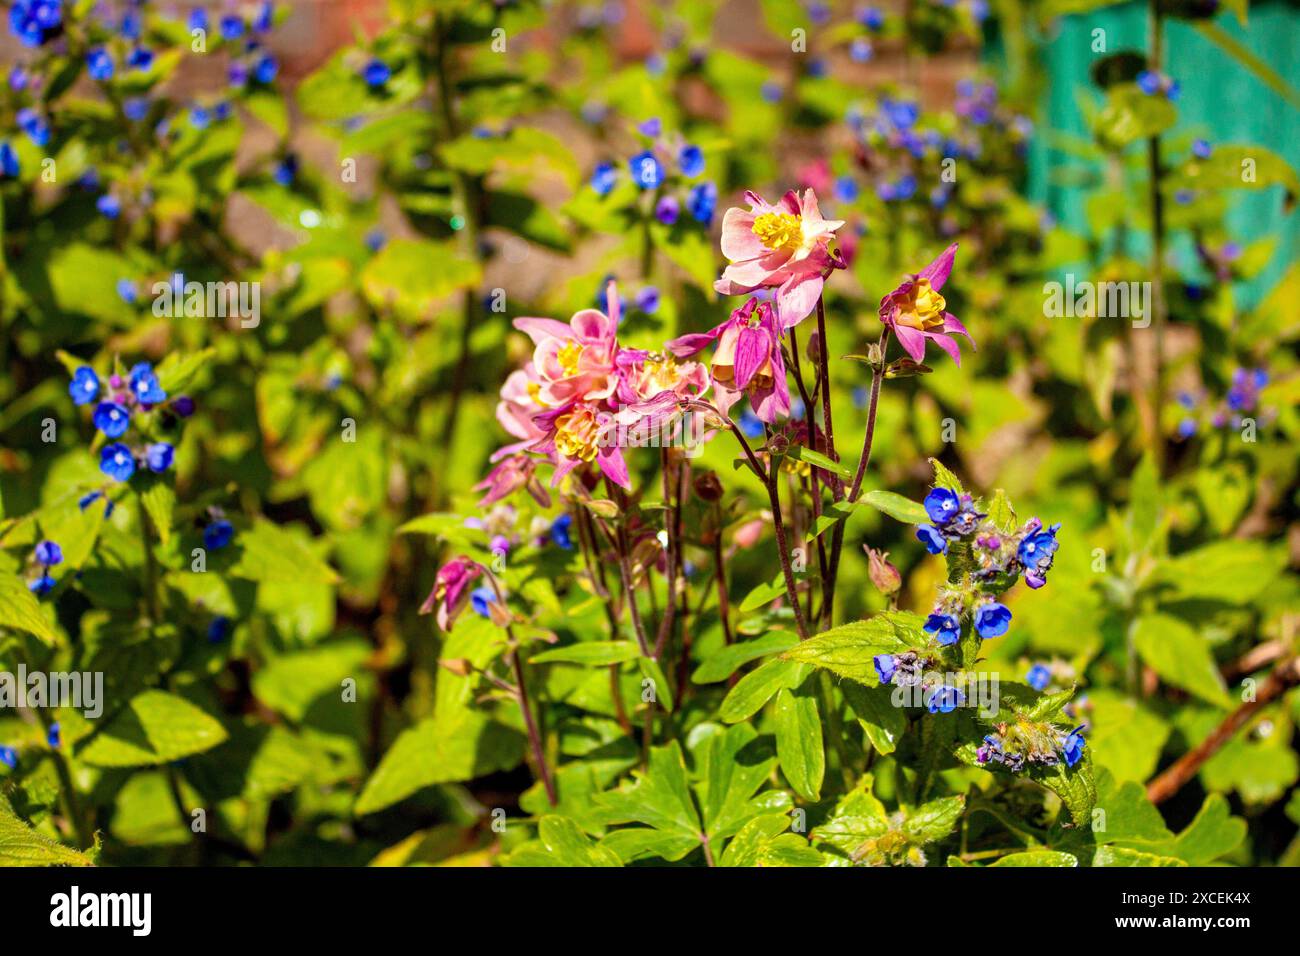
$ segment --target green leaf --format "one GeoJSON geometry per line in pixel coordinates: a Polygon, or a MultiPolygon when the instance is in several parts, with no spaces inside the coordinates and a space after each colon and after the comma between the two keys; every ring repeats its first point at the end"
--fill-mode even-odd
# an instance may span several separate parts
{"type": "Polygon", "coordinates": [[[995,491],[994,497],[988,506],[988,513],[989,519],[998,530],[1005,534],[1012,533],[1017,527],[1017,516],[1004,490],[1000,488],[995,491]]]}
{"type": "Polygon", "coordinates": [[[1174,857],[1162,856],[1131,849],[1108,845],[1097,847],[1093,860],[1093,867],[1186,867],[1187,863],[1174,857]]]}
{"type": "Polygon", "coordinates": [[[770,775],[776,762],[766,741],[760,741],[755,730],[747,724],[738,725],[716,732],[703,743],[699,758],[701,782],[698,792],[705,833],[714,844],[734,834],[753,817],[770,811],[788,809],[790,803],[788,795],[779,791],[768,791],[755,797],[756,793],[770,775]]]}
{"type": "Polygon", "coordinates": [[[1245,820],[1232,816],[1227,800],[1221,794],[1209,794],[1194,820],[1174,839],[1169,855],[1178,857],[1193,866],[1204,866],[1232,852],[1246,839],[1248,828],[1245,820]]]}
{"type": "Polygon", "coordinates": [[[1056,851],[1039,850],[1015,853],[999,858],[990,866],[1001,867],[1078,867],[1078,859],[1072,854],[1056,851]]]}
{"type": "Polygon", "coordinates": [[[158,536],[160,543],[165,547],[169,544],[172,534],[176,501],[174,486],[175,476],[173,470],[164,475],[146,474],[140,478],[141,486],[140,492],[141,501],[158,536]]]}
{"type": "Polygon", "coordinates": [[[1155,613],[1142,616],[1135,622],[1133,638],[1134,645],[1139,655],[1164,681],[1187,691],[1216,706],[1227,707],[1231,706],[1224,683],[1207,642],[1188,625],[1178,619],[1165,614],[1155,613]]]}
{"type": "Polygon", "coordinates": [[[940,841],[950,835],[955,828],[965,806],[965,796],[957,795],[928,802],[908,813],[903,825],[903,832],[909,841],[918,844],[926,844],[940,841]]]}
{"type": "Polygon", "coordinates": [[[255,581],[282,581],[288,583],[336,584],[339,580],[337,573],[316,554],[307,543],[309,539],[304,532],[294,526],[278,525],[264,518],[257,518],[251,528],[236,534],[234,541],[239,557],[229,571],[230,575],[255,581]]]}
{"type": "Polygon", "coordinates": [[[1161,562],[1153,578],[1168,587],[1161,595],[1163,600],[1212,600],[1232,604],[1249,604],[1273,583],[1285,566],[1286,560],[1284,550],[1253,540],[1231,539],[1209,544],[1161,562]]]}
{"type": "Polygon", "coordinates": [[[396,239],[387,244],[364,268],[360,277],[361,286],[366,298],[373,307],[381,312],[390,310],[399,318],[408,322],[430,321],[448,296],[460,290],[475,287],[481,279],[481,267],[477,260],[465,256],[456,244],[419,240],[396,239]]]}
{"type": "Polygon", "coordinates": [[[601,846],[611,851],[625,864],[641,859],[658,858],[669,861],[679,860],[700,845],[698,837],[672,833],[645,827],[628,827],[610,832],[601,841],[601,846]]]}
{"type": "Polygon", "coordinates": [[[168,355],[156,368],[159,384],[170,398],[174,398],[184,393],[193,383],[199,372],[209,364],[216,353],[215,348],[207,348],[197,352],[188,353],[174,352],[168,355]]]}
{"type": "Polygon", "coordinates": [[[741,678],[725,697],[718,712],[718,718],[727,723],[735,723],[746,720],[764,706],[782,687],[797,687],[808,671],[804,665],[791,661],[777,658],[766,662],[753,671],[741,678]]]}
{"type": "Polygon", "coordinates": [[[528,659],[530,663],[573,663],[591,666],[602,666],[634,660],[641,655],[638,646],[633,641],[589,641],[550,649],[534,655],[528,659]]]}
{"type": "Polygon", "coordinates": [[[902,708],[894,706],[891,699],[893,690],[884,686],[866,687],[856,682],[851,681],[840,684],[840,689],[871,744],[879,754],[886,755],[895,751],[898,741],[906,729],[907,721],[902,708]]]}
{"type": "Polygon", "coordinates": [[[156,766],[211,749],[227,740],[227,733],[219,722],[184,698],[159,690],[147,690],[138,694],[103,727],[96,730],[79,750],[77,756],[90,765],[104,767],[156,766]]]}
{"type": "Polygon", "coordinates": [[[14,813],[6,796],[0,793],[0,866],[10,867],[29,866],[37,867],[60,866],[93,866],[93,862],[87,855],[60,844],[29,826],[14,813]]]}
{"type": "Polygon", "coordinates": [[[21,578],[11,573],[0,572],[0,626],[20,630],[32,635],[48,645],[54,645],[57,641],[57,636],[48,623],[40,603],[21,578]]]}
{"type": "Polygon", "coordinates": [[[786,593],[783,574],[779,574],[771,582],[759,585],[749,592],[739,605],[739,613],[749,613],[768,604],[786,593]]]}
{"type": "Polygon", "coordinates": [[[900,521],[911,524],[923,524],[930,520],[922,504],[895,493],[881,490],[871,490],[859,497],[859,502],[867,504],[900,521]]]}
{"type": "Polygon", "coordinates": [[[803,689],[797,694],[783,687],[776,696],[775,720],[777,751],[782,772],[798,795],[809,802],[818,802],[825,769],[825,757],[821,722],[815,697],[803,689]]]}
{"type": "Polygon", "coordinates": [[[847,624],[832,629],[801,643],[782,655],[782,659],[809,664],[827,669],[838,675],[871,686],[878,686],[879,680],[872,661],[876,655],[901,652],[924,642],[923,618],[910,612],[897,611],[881,613],[867,620],[847,624]]]}
{"type": "Polygon", "coordinates": [[[791,445],[786,453],[789,458],[806,463],[849,480],[853,479],[853,472],[844,465],[835,461],[827,456],[801,445],[791,445]]]}
{"type": "Polygon", "coordinates": [[[571,820],[563,816],[549,815],[541,817],[538,826],[538,843],[521,846],[502,860],[502,866],[580,867],[620,867],[622,862],[617,854],[605,846],[594,842],[571,820]]]}
{"type": "Polygon", "coordinates": [[[959,478],[935,458],[929,458],[929,462],[934,470],[934,486],[948,489],[958,494],[964,494],[965,490],[959,478]]]}
{"type": "Polygon", "coordinates": [[[774,631],[760,637],[727,645],[702,661],[691,675],[691,681],[697,685],[724,681],[744,664],[769,654],[787,650],[799,643],[797,635],[787,631],[774,631]]]}
{"type": "Polygon", "coordinates": [[[1173,126],[1177,118],[1176,108],[1164,96],[1149,96],[1133,83],[1115,85],[1108,92],[1105,106],[1096,118],[1094,131],[1102,143],[1116,150],[1121,150],[1136,141],[1157,136],[1173,126]]]}
{"type": "Polygon", "coordinates": [[[683,754],[676,740],[664,747],[652,748],[646,773],[634,773],[634,783],[612,792],[598,795],[596,799],[608,823],[640,823],[679,838],[682,846],[689,837],[692,848],[699,844],[702,832],[700,820],[690,791],[683,754]]]}

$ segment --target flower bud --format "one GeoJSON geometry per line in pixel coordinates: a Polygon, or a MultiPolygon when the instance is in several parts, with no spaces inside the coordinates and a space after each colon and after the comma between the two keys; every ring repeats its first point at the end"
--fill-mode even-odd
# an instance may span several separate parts
{"type": "Polygon", "coordinates": [[[882,593],[886,595],[892,595],[899,591],[901,584],[901,576],[898,570],[887,560],[888,552],[880,552],[869,547],[863,546],[869,558],[869,575],[875,587],[882,593]]]}
{"type": "Polygon", "coordinates": [[[712,502],[720,500],[724,492],[721,482],[716,473],[710,471],[697,474],[694,481],[694,489],[697,496],[704,501],[712,502]]]}

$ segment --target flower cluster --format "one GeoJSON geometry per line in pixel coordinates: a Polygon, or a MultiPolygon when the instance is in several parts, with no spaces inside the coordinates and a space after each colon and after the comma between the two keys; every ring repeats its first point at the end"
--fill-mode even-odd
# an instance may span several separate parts
{"type": "Polygon", "coordinates": [[[63,0],[14,0],[9,12],[10,28],[13,35],[24,45],[30,47],[38,47],[60,35],[63,29],[63,0]]]}
{"type": "Polygon", "coordinates": [[[50,573],[50,569],[63,562],[63,554],[59,545],[53,541],[46,540],[39,543],[34,550],[34,563],[38,568],[38,575],[28,583],[29,589],[39,595],[46,594],[55,587],[57,581],[50,573]]]}
{"type": "MultiPolygon", "coordinates": [[[[1269,374],[1266,368],[1246,368],[1238,367],[1233,373],[1230,386],[1224,398],[1211,408],[1209,419],[1212,427],[1238,429],[1251,416],[1269,421],[1275,413],[1275,409],[1261,407],[1259,401],[1261,392],[1269,381],[1269,374]]],[[[1188,413],[1178,422],[1177,433],[1183,439],[1189,438],[1197,432],[1199,422],[1195,414],[1200,406],[1201,399],[1192,393],[1184,391],[1177,396],[1178,404],[1188,413]]]]}
{"type": "MultiPolygon", "coordinates": [[[[111,441],[101,448],[100,471],[116,482],[127,482],[141,465],[156,473],[163,473],[172,466],[175,446],[166,441],[142,441],[133,446],[119,440],[130,430],[134,415],[145,415],[162,406],[178,417],[188,417],[194,410],[193,400],[184,395],[169,401],[150,362],[141,362],[133,366],[126,377],[116,373],[109,376],[107,393],[96,404],[92,417],[95,427],[111,441]]],[[[68,390],[75,404],[86,405],[99,398],[102,383],[92,367],[82,366],[75,370],[68,390]]]]}
{"type": "Polygon", "coordinates": [[[535,346],[531,361],[508,377],[502,389],[497,409],[498,422],[518,440],[493,454],[494,470],[478,487],[487,492],[482,503],[490,503],[526,486],[541,503],[549,500],[534,480],[535,461],[529,460],[529,453],[544,455],[555,467],[553,487],[577,467],[594,463],[606,478],[625,489],[631,487],[621,446],[613,437],[616,428],[670,426],[677,415],[681,399],[697,399],[709,388],[708,374],[700,363],[679,361],[672,353],[623,348],[616,338],[622,308],[615,284],[611,281],[605,293],[608,313],[593,309],[580,310],[567,324],[544,318],[518,318],[513,324],[531,338],[535,346]]]}
{"type": "MultiPolygon", "coordinates": [[[[692,182],[704,174],[706,163],[701,147],[688,142],[679,134],[669,136],[664,134],[659,118],[652,118],[638,125],[637,132],[644,148],[627,159],[627,167],[633,183],[641,191],[655,191],[656,197],[653,213],[656,219],[666,225],[676,224],[684,209],[691,219],[707,227],[712,223],[718,194],[716,185],[711,181],[692,182]]],[[[619,183],[619,169],[615,164],[605,161],[598,164],[593,171],[590,182],[591,188],[600,196],[608,196],[619,183]]]]}
{"type": "MultiPolygon", "coordinates": [[[[974,566],[970,576],[977,582],[1005,582],[1006,577],[1015,577],[1023,573],[1026,584],[1033,589],[1041,588],[1052,565],[1058,545],[1056,535],[1060,527],[1059,523],[1044,528],[1040,520],[1034,517],[1012,534],[1003,534],[987,520],[987,514],[976,511],[973,497],[943,488],[935,488],[925,498],[924,507],[933,524],[921,524],[915,534],[931,554],[946,554],[953,542],[970,543],[974,566]]],[[[1001,618],[1000,611],[985,616],[989,629],[997,631],[1001,618]]],[[[996,633],[1006,633],[1004,627],[996,633]]]]}
{"type": "Polygon", "coordinates": [[[1083,735],[1084,727],[1080,726],[1068,731],[1051,723],[1019,721],[1014,724],[1000,723],[995,733],[986,735],[976,754],[979,764],[996,763],[1013,772],[1020,772],[1027,766],[1055,767],[1063,760],[1068,768],[1076,765],[1082,757],[1086,741],[1083,735]]]}

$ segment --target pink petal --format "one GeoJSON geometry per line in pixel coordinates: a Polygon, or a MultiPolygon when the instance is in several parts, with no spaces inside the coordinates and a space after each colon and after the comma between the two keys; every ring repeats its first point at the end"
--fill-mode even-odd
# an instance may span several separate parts
{"type": "MultiPolygon", "coordinates": [[[[600,342],[612,334],[616,320],[596,309],[584,309],[574,314],[570,322],[571,331],[565,337],[574,336],[585,342],[600,342]]],[[[616,298],[610,298],[610,307],[616,314],[618,310],[616,298]]]]}
{"type": "Polygon", "coordinates": [[[754,375],[768,358],[771,340],[763,329],[745,327],[739,332],[733,360],[735,386],[743,390],[748,386],[754,375]]]}
{"type": "Polygon", "coordinates": [[[960,366],[960,351],[958,346],[954,339],[949,336],[936,332],[924,333],[925,337],[931,339],[952,357],[956,365],[960,366]]]}
{"type": "Polygon", "coordinates": [[[723,324],[706,333],[688,333],[665,343],[665,348],[677,357],[688,357],[708,347],[720,334],[726,323],[723,324]]]}
{"type": "Polygon", "coordinates": [[[965,327],[955,316],[950,313],[945,312],[943,331],[953,333],[960,334],[966,337],[971,344],[973,349],[976,348],[974,341],[965,327]]]}
{"type": "Polygon", "coordinates": [[[597,464],[604,475],[616,484],[627,490],[631,490],[629,475],[625,460],[621,449],[615,445],[600,447],[597,454],[597,464]]]}
{"type": "Polygon", "coordinates": [[[572,334],[569,326],[552,319],[528,317],[521,317],[513,320],[514,327],[528,334],[536,345],[540,345],[549,338],[557,338],[566,341],[572,334]]]}
{"type": "Polygon", "coordinates": [[[950,274],[954,261],[958,243],[953,243],[942,253],[919,273],[918,277],[928,279],[932,288],[938,291],[943,286],[950,274]]]}
{"type": "Polygon", "coordinates": [[[811,313],[823,291],[824,281],[820,274],[811,274],[790,277],[778,290],[776,301],[783,329],[788,329],[796,325],[811,313]]]}
{"type": "Polygon", "coordinates": [[[894,325],[893,330],[901,345],[912,359],[919,362],[923,360],[925,352],[925,335],[918,330],[905,326],[894,325]]]}
{"type": "Polygon", "coordinates": [[[755,259],[764,255],[767,250],[753,232],[755,217],[753,213],[734,207],[727,210],[724,216],[721,233],[721,251],[726,258],[731,261],[755,259]]]}

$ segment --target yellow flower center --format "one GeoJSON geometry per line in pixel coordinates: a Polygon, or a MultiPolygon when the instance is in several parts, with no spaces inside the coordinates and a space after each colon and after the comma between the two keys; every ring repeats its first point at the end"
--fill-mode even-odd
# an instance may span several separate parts
{"type": "Polygon", "coordinates": [[[942,327],[946,305],[944,297],[932,288],[929,279],[922,278],[915,281],[906,298],[899,302],[900,312],[896,319],[897,324],[925,331],[942,327]]]}
{"type": "Polygon", "coordinates": [[[794,252],[801,246],[803,239],[801,219],[793,214],[768,212],[756,217],[752,230],[753,234],[768,248],[774,251],[794,252]]]}
{"type": "Polygon", "coordinates": [[[650,396],[675,387],[679,378],[678,364],[672,355],[668,355],[650,357],[644,362],[642,372],[643,394],[650,396]]]}
{"type": "Polygon", "coordinates": [[[555,444],[558,451],[567,458],[578,459],[587,462],[593,461],[597,455],[599,446],[600,428],[595,416],[590,410],[582,409],[557,418],[555,444]]]}
{"type": "Polygon", "coordinates": [[[584,350],[582,345],[574,341],[570,341],[557,351],[556,357],[565,376],[569,377],[577,374],[579,360],[584,350]]]}

